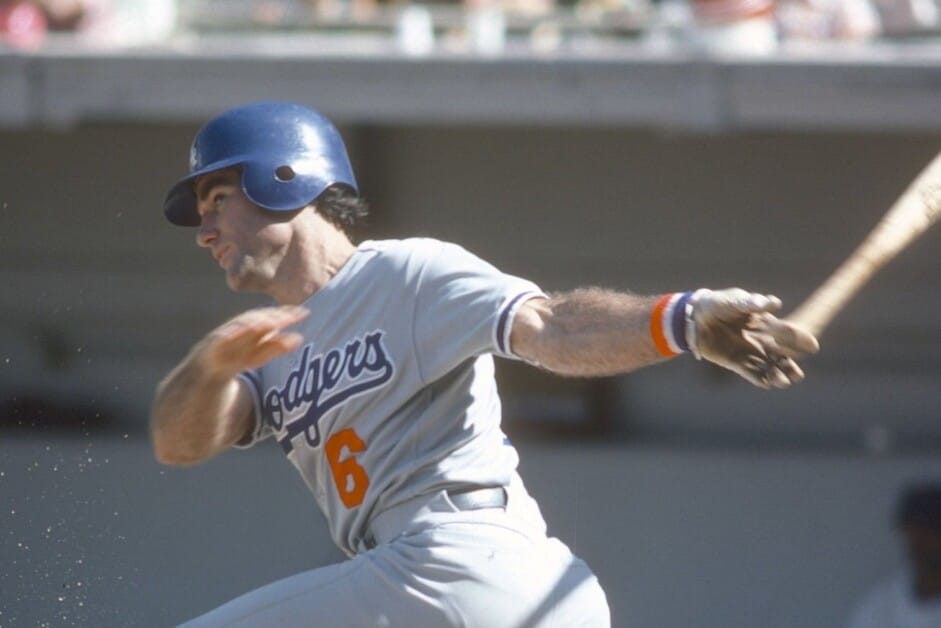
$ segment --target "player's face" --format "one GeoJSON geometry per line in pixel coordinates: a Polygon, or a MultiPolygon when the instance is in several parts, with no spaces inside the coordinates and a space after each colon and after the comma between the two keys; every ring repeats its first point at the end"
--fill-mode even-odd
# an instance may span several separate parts
{"type": "Polygon", "coordinates": [[[289,221],[294,214],[268,212],[251,202],[242,191],[240,172],[236,169],[227,169],[201,177],[197,180],[195,189],[201,222],[196,239],[199,246],[209,249],[213,257],[225,272],[228,285],[232,290],[269,292],[268,288],[275,279],[290,246],[292,231],[289,221]]]}

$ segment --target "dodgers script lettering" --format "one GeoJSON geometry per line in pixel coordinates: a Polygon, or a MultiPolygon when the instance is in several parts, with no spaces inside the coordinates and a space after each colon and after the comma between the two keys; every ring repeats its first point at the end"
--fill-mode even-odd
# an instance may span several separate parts
{"type": "Polygon", "coordinates": [[[354,397],[382,386],[392,378],[394,367],[383,345],[383,331],[376,331],[350,341],[342,348],[336,348],[320,354],[313,354],[313,344],[304,347],[297,365],[289,374],[283,386],[269,388],[265,393],[262,404],[263,419],[281,433],[278,440],[285,452],[290,453],[294,447],[292,439],[303,432],[306,442],[312,447],[319,446],[321,438],[318,421],[329,411],[342,405],[354,397]]]}

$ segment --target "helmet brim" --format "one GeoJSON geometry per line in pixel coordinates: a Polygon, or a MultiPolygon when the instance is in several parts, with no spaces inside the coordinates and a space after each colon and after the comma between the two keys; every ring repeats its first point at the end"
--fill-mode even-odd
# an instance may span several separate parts
{"type": "Polygon", "coordinates": [[[197,200],[195,192],[195,182],[200,177],[227,168],[241,165],[244,160],[240,158],[232,158],[214,163],[202,169],[193,172],[180,180],[171,187],[164,200],[163,208],[165,217],[173,224],[186,227],[195,227],[201,225],[201,219],[197,207],[197,200]]]}

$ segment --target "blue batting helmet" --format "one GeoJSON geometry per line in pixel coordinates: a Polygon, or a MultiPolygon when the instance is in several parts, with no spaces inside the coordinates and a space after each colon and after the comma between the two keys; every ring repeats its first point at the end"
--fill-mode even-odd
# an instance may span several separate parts
{"type": "Polygon", "coordinates": [[[200,222],[194,189],[195,179],[206,174],[231,167],[240,167],[243,193],[256,205],[271,211],[288,211],[300,209],[317,199],[328,186],[342,184],[358,194],[356,182],[341,136],[331,122],[314,110],[297,104],[282,102],[260,102],[231,109],[211,120],[200,129],[191,147],[189,174],[174,185],[167,195],[164,204],[164,213],[170,222],[183,226],[198,226],[200,222]]]}

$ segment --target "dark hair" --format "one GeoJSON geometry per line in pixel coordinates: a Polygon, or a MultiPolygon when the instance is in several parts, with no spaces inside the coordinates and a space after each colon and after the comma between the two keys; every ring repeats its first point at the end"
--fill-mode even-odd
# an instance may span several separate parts
{"type": "Polygon", "coordinates": [[[935,530],[941,531],[941,485],[934,483],[923,483],[911,486],[904,492],[899,500],[895,515],[895,522],[898,526],[915,525],[935,530]]]}
{"type": "Polygon", "coordinates": [[[363,226],[368,215],[369,210],[368,203],[360,197],[348,186],[341,184],[334,184],[329,186],[316,200],[314,204],[316,209],[322,216],[349,236],[357,228],[363,226]]]}

